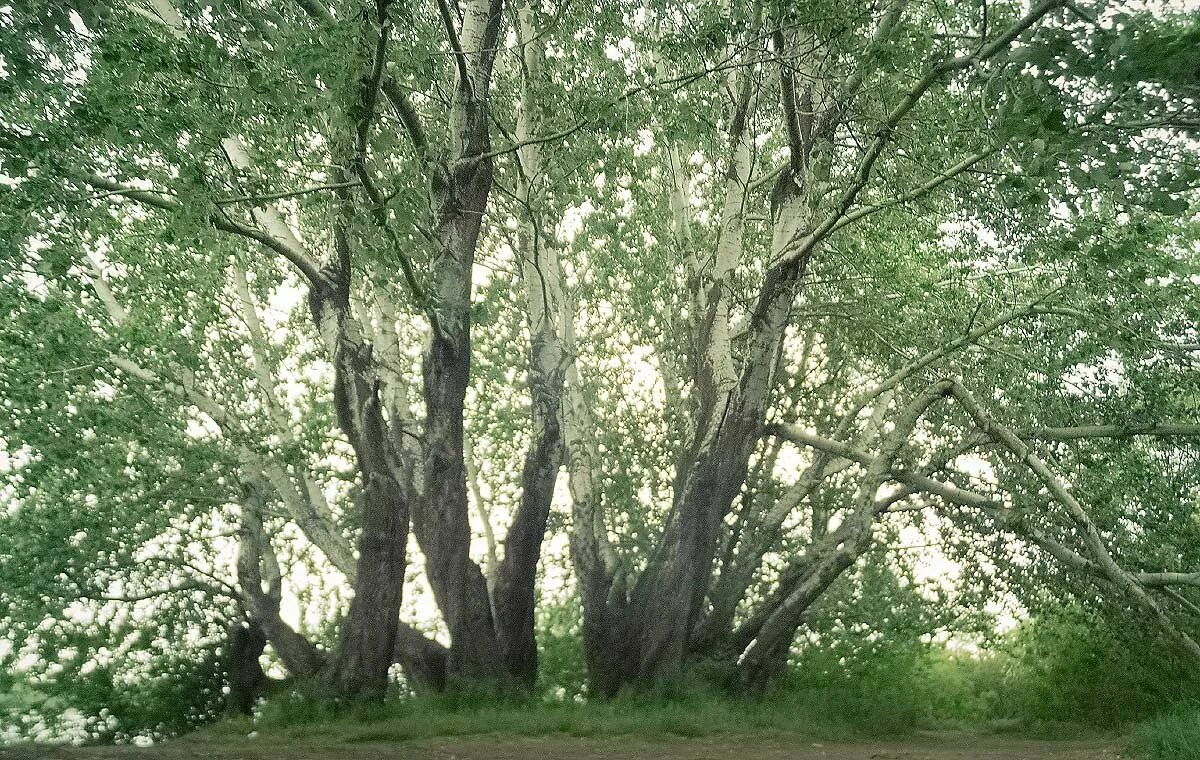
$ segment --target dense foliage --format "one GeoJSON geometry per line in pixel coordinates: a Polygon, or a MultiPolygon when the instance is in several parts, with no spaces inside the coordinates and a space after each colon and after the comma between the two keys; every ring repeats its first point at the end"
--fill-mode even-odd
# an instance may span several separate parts
{"type": "Polygon", "coordinates": [[[1187,11],[1162,2],[745,2],[347,1],[39,0],[0,7],[0,675],[16,734],[68,733],[102,740],[165,735],[221,713],[251,703],[268,677],[287,681],[302,716],[325,700],[381,700],[387,693],[545,695],[564,701],[642,691],[841,693],[849,716],[871,685],[941,684],[893,715],[1022,717],[1073,710],[1082,721],[1131,720],[1180,695],[1200,664],[1200,449],[1200,219],[1196,215],[1200,24],[1187,11]],[[999,618],[1028,619],[1001,636],[999,618]]]}

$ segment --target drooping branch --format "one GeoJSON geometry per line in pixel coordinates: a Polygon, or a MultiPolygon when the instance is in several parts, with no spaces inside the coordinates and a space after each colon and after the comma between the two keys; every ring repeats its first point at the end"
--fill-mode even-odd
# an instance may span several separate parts
{"type": "MultiPolygon", "coordinates": [[[[1153,617],[1166,633],[1195,658],[1200,659],[1200,646],[1186,633],[1180,630],[1148,592],[1146,588],[1200,584],[1200,574],[1184,573],[1143,573],[1126,571],[1116,563],[1084,507],[1017,433],[997,423],[961,384],[955,381],[946,381],[946,395],[953,397],[986,436],[1002,446],[1032,470],[1046,488],[1054,502],[1064,508],[1083,540],[1084,554],[1079,553],[1046,534],[997,499],[941,482],[927,476],[890,467],[885,477],[910,487],[914,492],[927,492],[953,504],[978,509],[994,517],[1004,526],[1019,532],[1067,567],[1089,573],[1129,598],[1153,617]]],[[[780,436],[798,445],[811,447],[868,467],[879,459],[869,453],[790,425],[769,426],[768,434],[780,436]]]]}
{"type": "Polygon", "coordinates": [[[945,170],[936,174],[918,186],[894,198],[858,208],[843,215],[830,230],[829,235],[837,231],[875,213],[924,198],[943,185],[955,179],[971,169],[982,161],[998,152],[999,148],[992,147],[972,154],[945,170]]]}
{"type": "Polygon", "coordinates": [[[385,75],[380,86],[381,91],[395,110],[402,123],[407,131],[417,153],[422,158],[426,157],[429,147],[428,140],[420,117],[418,113],[402,87],[392,75],[385,75]]]}
{"type": "MultiPolygon", "coordinates": [[[[280,255],[294,265],[315,288],[329,285],[314,257],[294,235],[274,208],[254,208],[254,217],[265,230],[256,228],[229,218],[220,208],[208,216],[208,220],[216,229],[237,234],[255,241],[280,255]]],[[[165,211],[179,211],[183,208],[177,201],[172,201],[163,193],[135,189],[96,175],[80,175],[75,178],[85,183],[165,211]]],[[[141,14],[160,23],[178,40],[186,35],[182,17],[171,0],[151,0],[153,12],[141,14]]],[[[229,137],[222,140],[222,147],[231,163],[239,170],[244,171],[250,168],[249,150],[239,137],[229,137]]],[[[301,0],[303,4],[319,7],[317,0],[301,0]]],[[[130,6],[135,11],[142,12],[137,6],[130,6]]]]}
{"type": "Polygon", "coordinates": [[[979,428],[1009,450],[1012,454],[1029,467],[1043,484],[1056,502],[1063,506],[1083,537],[1090,559],[1098,566],[1103,576],[1145,610],[1195,658],[1200,661],[1200,646],[1186,633],[1176,628],[1165,612],[1138,581],[1116,563],[1086,510],[1039,456],[1011,430],[995,421],[960,383],[954,382],[949,391],[971,417],[979,428]]]}
{"type": "MultiPolygon", "coordinates": [[[[224,438],[233,444],[245,471],[251,471],[283,501],[296,524],[311,542],[353,583],[355,560],[318,485],[305,468],[301,488],[297,486],[284,466],[273,457],[260,454],[247,446],[239,419],[228,413],[224,404],[201,389],[192,372],[182,367],[168,368],[160,372],[147,369],[128,357],[114,354],[108,358],[113,366],[142,382],[162,389],[178,399],[193,405],[216,425],[224,438]]],[[[265,338],[250,296],[244,272],[238,267],[233,278],[242,308],[241,315],[251,334],[251,346],[257,381],[278,433],[286,439],[294,441],[294,434],[274,399],[278,384],[271,374],[265,352],[265,338]]],[[[116,297],[97,261],[89,256],[93,270],[89,281],[115,326],[120,327],[126,323],[129,313],[116,297]]]]}
{"type": "Polygon", "coordinates": [[[246,195],[217,199],[213,201],[217,206],[248,203],[257,205],[271,201],[287,199],[317,193],[337,190],[359,186],[357,182],[351,181],[349,182],[325,184],[291,191],[284,191],[253,195],[246,195]]]}

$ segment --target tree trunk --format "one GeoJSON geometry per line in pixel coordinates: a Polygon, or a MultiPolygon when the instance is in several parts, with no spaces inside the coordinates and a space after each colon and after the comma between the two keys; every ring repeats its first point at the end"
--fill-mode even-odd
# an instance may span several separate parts
{"type": "Polygon", "coordinates": [[[261,627],[253,623],[246,625],[239,621],[233,625],[229,633],[226,649],[226,668],[229,689],[226,699],[227,710],[231,713],[250,716],[255,702],[267,683],[267,678],[259,662],[259,658],[264,650],[267,639],[261,627]]]}
{"type": "Polygon", "coordinates": [[[798,261],[770,272],[751,320],[750,349],[737,387],[726,399],[715,395],[696,410],[697,430],[689,453],[682,460],[676,477],[677,491],[674,509],[676,538],[661,565],[646,572],[638,585],[645,587],[632,623],[640,632],[636,679],[647,682],[678,674],[688,653],[688,641],[704,606],[724,518],[745,482],[750,460],[762,436],[772,389],[776,354],[786,328],[787,316],[800,285],[804,261],[798,261]]]}
{"type": "Polygon", "coordinates": [[[401,622],[397,631],[394,656],[395,662],[401,665],[411,687],[418,692],[441,692],[446,688],[447,669],[449,650],[411,626],[401,622]]]}
{"type": "Polygon", "coordinates": [[[521,502],[505,541],[504,555],[497,574],[493,597],[497,634],[508,673],[530,689],[537,679],[537,651],[534,628],[535,622],[536,573],[556,480],[562,461],[561,435],[556,413],[547,414],[545,410],[546,399],[535,394],[535,442],[527,453],[523,470],[521,502]]]}
{"type": "Polygon", "coordinates": [[[464,400],[469,381],[471,360],[470,319],[471,274],[481,221],[492,182],[491,160],[479,160],[442,174],[433,182],[439,249],[434,255],[437,276],[436,319],[423,364],[423,384],[426,404],[424,480],[425,492],[419,519],[414,521],[414,530],[426,556],[429,581],[450,631],[452,643],[448,664],[450,680],[496,680],[504,675],[500,646],[496,638],[486,578],[469,556],[471,536],[464,450],[464,400]]]}
{"type": "Polygon", "coordinates": [[[336,270],[329,270],[336,287],[329,290],[310,290],[310,306],[320,332],[334,343],[334,403],[340,425],[355,450],[363,491],[361,522],[353,598],[341,628],[336,655],[329,664],[327,675],[333,693],[340,697],[381,698],[386,690],[394,649],[403,589],[410,507],[401,484],[395,478],[395,454],[391,449],[391,438],[382,406],[371,347],[349,312],[349,260],[344,229],[339,229],[337,239],[340,256],[336,270]]]}
{"type": "Polygon", "coordinates": [[[451,634],[452,645],[448,665],[451,678],[494,679],[501,675],[499,644],[495,637],[486,579],[469,555],[471,541],[464,456],[463,402],[468,380],[470,361],[469,327],[464,297],[458,326],[441,325],[446,334],[433,336],[424,367],[424,386],[427,404],[425,470],[426,491],[421,515],[413,527],[427,560],[427,576],[451,634]]]}

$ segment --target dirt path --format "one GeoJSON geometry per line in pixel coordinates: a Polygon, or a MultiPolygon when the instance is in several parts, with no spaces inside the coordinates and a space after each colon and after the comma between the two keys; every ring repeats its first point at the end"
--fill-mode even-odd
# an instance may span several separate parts
{"type": "Polygon", "coordinates": [[[1045,741],[958,734],[940,734],[900,740],[847,743],[818,742],[800,737],[769,737],[757,736],[651,740],[627,737],[578,738],[560,736],[533,738],[486,737],[452,738],[386,743],[325,744],[310,740],[266,743],[255,739],[235,742],[205,742],[187,739],[148,748],[117,747],[76,749],[0,750],[0,760],[232,760],[1053,760],[1113,760],[1127,757],[1113,740],[1045,741]]]}

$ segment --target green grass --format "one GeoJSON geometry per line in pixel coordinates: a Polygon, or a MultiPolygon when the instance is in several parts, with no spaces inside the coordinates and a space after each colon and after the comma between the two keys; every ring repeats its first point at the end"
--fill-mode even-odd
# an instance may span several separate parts
{"type": "Polygon", "coordinates": [[[203,730],[200,735],[245,735],[255,730],[260,736],[339,743],[392,742],[432,738],[489,735],[524,737],[563,735],[581,737],[631,736],[646,740],[727,735],[798,735],[824,741],[850,741],[876,737],[898,738],[923,730],[964,730],[1059,739],[1096,736],[1098,728],[1042,719],[996,719],[979,714],[975,706],[959,714],[959,705],[970,701],[962,698],[949,710],[944,702],[930,702],[927,689],[910,690],[904,680],[855,688],[783,688],[759,700],[736,699],[700,689],[659,694],[631,694],[604,701],[507,700],[474,696],[395,697],[380,704],[339,707],[298,696],[280,695],[266,705],[257,718],[228,720],[203,730]]]}
{"type": "Polygon", "coordinates": [[[1200,760],[1200,702],[1194,701],[1177,705],[1172,709],[1140,724],[1133,733],[1132,746],[1137,755],[1145,760],[1200,760]]]}
{"type": "Polygon", "coordinates": [[[574,670],[561,679],[548,678],[540,694],[558,694],[559,698],[502,699],[489,692],[431,696],[395,696],[381,703],[340,706],[296,693],[275,695],[254,719],[227,720],[201,732],[242,736],[255,731],[263,736],[344,743],[383,742],[489,734],[519,737],[562,735],[582,737],[631,736],[647,739],[748,734],[790,734],[828,741],[900,737],[924,730],[958,730],[1045,739],[1069,739],[1121,732],[1152,713],[1140,711],[1139,703],[1108,684],[1078,677],[1077,669],[1033,672],[1010,658],[960,656],[934,649],[918,657],[879,659],[861,672],[847,671],[842,662],[813,659],[784,678],[773,692],[761,699],[738,699],[721,690],[721,679],[700,669],[652,693],[626,694],[612,700],[580,701],[568,687],[579,680],[574,670]]]}
{"type": "Polygon", "coordinates": [[[1136,725],[1136,750],[1147,760],[1200,758],[1200,702],[1186,702],[1200,687],[1200,680],[1165,656],[1141,657],[1146,648],[1130,646],[1121,637],[1104,635],[1091,621],[1063,618],[1028,627],[980,657],[901,640],[876,642],[866,649],[838,645],[805,650],[769,696],[754,700],[731,697],[729,673],[703,664],[651,693],[625,694],[613,700],[581,701],[584,674],[577,641],[569,637],[544,637],[542,680],[536,696],[528,699],[499,698],[494,689],[434,696],[395,696],[377,704],[334,705],[313,694],[278,693],[254,719],[227,720],[202,730],[197,738],[242,737],[254,732],[265,737],[323,743],[392,742],[440,737],[491,736],[635,737],[644,740],[727,735],[793,735],[828,741],[902,737],[917,731],[962,731],[1044,739],[1129,736],[1136,725]]]}
{"type": "Polygon", "coordinates": [[[648,739],[757,733],[797,734],[828,740],[905,735],[924,727],[912,705],[893,700],[873,700],[860,693],[828,691],[775,694],[764,700],[749,701],[704,694],[672,699],[653,695],[630,695],[602,702],[542,701],[513,701],[444,697],[396,698],[377,705],[360,705],[347,709],[298,698],[281,697],[268,704],[257,719],[230,719],[202,731],[207,734],[245,734],[255,730],[264,735],[298,738],[318,738],[347,743],[397,741],[437,737],[489,734],[524,737],[554,735],[586,737],[635,736],[648,739]]]}

